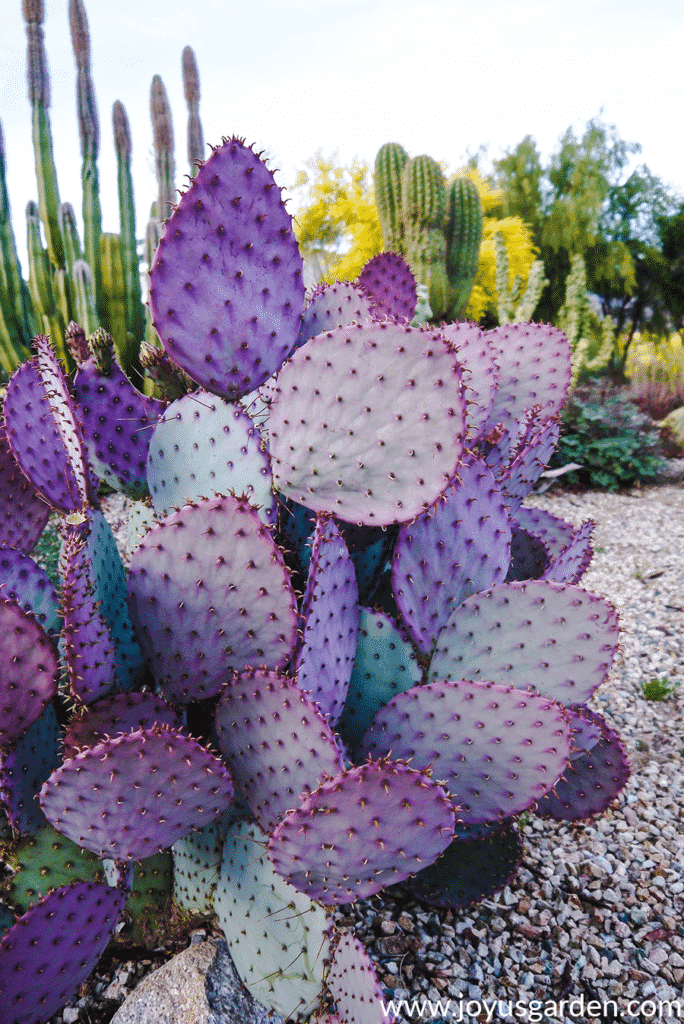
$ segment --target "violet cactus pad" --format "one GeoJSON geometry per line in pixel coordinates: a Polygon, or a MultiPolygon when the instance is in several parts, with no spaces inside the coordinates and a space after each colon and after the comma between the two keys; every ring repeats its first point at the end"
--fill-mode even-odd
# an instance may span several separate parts
{"type": "Polygon", "coordinates": [[[140,729],[97,743],[64,762],[50,777],[41,790],[40,801],[44,814],[57,830],[100,857],[118,860],[138,860],[170,845],[194,828],[200,828],[226,810],[233,797],[232,781],[222,762],[193,739],[177,729],[156,725],[146,729],[140,729]]]}
{"type": "Polygon", "coordinates": [[[183,703],[216,695],[231,671],[256,664],[278,669],[289,663],[295,643],[297,620],[296,602],[282,555],[255,509],[245,500],[228,496],[207,499],[183,507],[150,530],[132,556],[129,578],[129,605],[133,624],[157,682],[171,699],[183,703]]]}
{"type": "Polygon", "coordinates": [[[212,152],[168,220],[150,272],[150,306],[154,325],[170,358],[207,390],[233,400],[258,388],[284,361],[297,339],[304,302],[303,266],[291,222],[272,174],[254,151],[233,137],[212,152]]]}
{"type": "Polygon", "coordinates": [[[0,941],[0,997],[3,1024],[35,1024],[46,1021],[70,999],[90,974],[113,934],[126,899],[126,892],[93,882],[80,882],[55,890],[28,911],[0,941]]]}
{"type": "Polygon", "coordinates": [[[264,671],[252,671],[238,676],[225,686],[216,716],[216,726],[220,747],[226,758],[233,778],[263,829],[270,833],[281,814],[298,805],[300,799],[316,788],[326,778],[337,775],[343,770],[342,751],[337,738],[311,698],[287,677],[264,671]]]}
{"type": "Polygon", "coordinates": [[[354,323],[363,323],[376,318],[377,309],[371,295],[367,293],[363,287],[347,282],[337,282],[333,284],[321,284],[313,292],[303,312],[300,331],[295,348],[299,348],[312,338],[324,332],[354,323]]]}
{"type": "Polygon", "coordinates": [[[0,420],[0,545],[15,548],[27,553],[35,547],[47,523],[50,513],[50,506],[21,470],[9,444],[4,423],[0,420]]]}
{"type": "Polygon", "coordinates": [[[385,321],[334,329],[315,338],[294,353],[278,374],[277,395],[271,406],[269,433],[275,489],[316,512],[330,512],[342,520],[379,526],[408,521],[432,503],[445,490],[463,452],[465,435],[465,405],[459,368],[440,334],[385,321]]]}
{"type": "Polygon", "coordinates": [[[354,767],[327,781],[283,817],[270,837],[269,853],[277,870],[294,886],[325,905],[345,903],[372,895],[389,884],[400,881],[434,860],[450,844],[455,822],[454,806],[445,789],[431,778],[428,772],[416,770],[401,762],[384,759],[354,767]]]}
{"type": "Polygon", "coordinates": [[[433,683],[413,688],[395,697],[378,712],[362,743],[361,751],[376,758],[388,754],[407,760],[415,768],[431,768],[447,789],[458,806],[458,819],[471,825],[504,819],[527,809],[557,781],[567,763],[570,751],[570,730],[561,707],[545,697],[495,683],[461,680],[433,683]]]}
{"type": "Polygon", "coordinates": [[[0,599],[0,749],[15,742],[41,715],[43,710],[56,693],[59,673],[59,667],[56,650],[53,643],[31,613],[25,611],[15,603],[0,599]]]}
{"type": "Polygon", "coordinates": [[[384,1013],[381,1004],[384,999],[384,992],[378,981],[375,969],[363,943],[353,935],[348,933],[341,933],[337,937],[333,947],[332,957],[327,980],[329,990],[335,1002],[340,1024],[391,1024],[395,1019],[393,1015],[384,1013]]]}
{"type": "Polygon", "coordinates": [[[417,285],[415,277],[408,264],[403,257],[393,252],[387,251],[374,256],[364,265],[358,279],[358,283],[371,297],[376,306],[381,312],[399,319],[405,319],[410,322],[415,314],[417,302],[417,285]]]}

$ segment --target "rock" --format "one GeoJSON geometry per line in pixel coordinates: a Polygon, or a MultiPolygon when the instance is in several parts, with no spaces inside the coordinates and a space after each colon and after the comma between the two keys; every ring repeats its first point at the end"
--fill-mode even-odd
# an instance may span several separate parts
{"type": "Polygon", "coordinates": [[[278,1024],[283,1019],[276,1015],[269,1017],[267,1009],[253,998],[242,984],[232,963],[225,940],[211,939],[193,944],[141,981],[112,1018],[111,1024],[267,1024],[278,1024]]]}

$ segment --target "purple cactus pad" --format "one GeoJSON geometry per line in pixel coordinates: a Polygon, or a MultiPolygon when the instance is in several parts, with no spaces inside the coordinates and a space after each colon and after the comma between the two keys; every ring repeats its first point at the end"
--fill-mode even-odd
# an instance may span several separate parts
{"type": "Polygon", "coordinates": [[[7,934],[0,940],[0,988],[1,1018],[4,1024],[40,1024],[50,1018],[77,992],[79,987],[89,976],[112,936],[126,900],[126,892],[95,882],[78,882],[53,891],[42,899],[17,921],[7,934]]]}
{"type": "Polygon", "coordinates": [[[359,623],[358,589],[354,566],[343,538],[334,522],[326,517],[318,517],[315,528],[309,574],[301,612],[302,628],[302,639],[295,657],[294,669],[298,686],[311,694],[321,711],[333,724],[341,716],[354,663],[359,623]]]}
{"type": "Polygon", "coordinates": [[[570,730],[561,707],[544,697],[494,683],[461,680],[433,683],[413,688],[395,697],[378,712],[361,745],[361,752],[376,757],[388,754],[407,760],[416,768],[431,768],[449,791],[458,808],[458,819],[471,825],[504,819],[527,809],[556,782],[567,762],[570,751],[570,730]]]}
{"type": "Polygon", "coordinates": [[[433,861],[450,844],[455,822],[454,807],[445,789],[431,778],[429,773],[416,770],[400,762],[386,759],[357,766],[324,783],[295,809],[284,816],[271,835],[269,853],[277,870],[293,885],[313,899],[327,905],[346,903],[372,895],[389,884],[400,881],[433,861]]]}
{"type": "Polygon", "coordinates": [[[159,696],[151,693],[132,692],[116,694],[104,698],[89,706],[85,712],[72,717],[64,736],[64,759],[72,758],[83,749],[94,745],[118,734],[139,729],[146,729],[156,724],[181,727],[181,718],[178,712],[159,696]]]}
{"type": "Polygon", "coordinates": [[[542,509],[522,506],[511,514],[513,525],[540,539],[546,547],[550,558],[554,559],[562,553],[572,542],[575,530],[572,524],[561,519],[542,509]]]}
{"type": "Polygon", "coordinates": [[[372,298],[363,288],[348,282],[337,282],[333,284],[321,284],[312,293],[309,301],[304,310],[299,336],[293,350],[302,347],[306,342],[324,332],[355,323],[359,324],[376,319],[377,308],[372,298]]]}
{"type": "Polygon", "coordinates": [[[11,547],[29,553],[34,549],[48,521],[50,513],[50,506],[38,492],[21,469],[9,445],[4,420],[0,424],[0,546],[11,547]]]}
{"type": "Polygon", "coordinates": [[[415,313],[417,301],[417,289],[416,280],[407,262],[395,252],[384,252],[371,258],[363,267],[357,282],[370,296],[376,307],[382,312],[396,318],[411,321],[415,313]]]}
{"type": "Polygon", "coordinates": [[[0,748],[13,744],[41,715],[47,704],[56,695],[59,673],[59,665],[56,651],[53,643],[31,613],[24,610],[13,602],[0,599],[0,748]]]}
{"type": "Polygon", "coordinates": [[[296,638],[297,616],[296,601],[281,553],[255,509],[245,500],[229,496],[208,499],[186,506],[150,530],[132,556],[128,584],[131,619],[155,679],[174,702],[187,702],[216,695],[232,670],[240,671],[251,664],[278,669],[290,662],[296,638]]]}
{"type": "Polygon", "coordinates": [[[381,1012],[381,1004],[384,999],[384,992],[379,983],[375,969],[363,943],[352,934],[344,932],[339,934],[334,945],[327,980],[328,988],[335,1002],[338,1014],[338,1020],[343,1024],[391,1024],[396,1020],[392,1014],[381,1012]]]}
{"type": "Polygon", "coordinates": [[[604,598],[572,585],[536,580],[501,584],[467,599],[453,614],[439,636],[429,671],[431,679],[480,679],[509,683],[520,688],[532,687],[551,698],[570,705],[584,703],[605,680],[612,664],[618,646],[618,619],[616,609],[604,598]]]}
{"type": "Polygon", "coordinates": [[[487,334],[474,323],[453,323],[439,327],[440,332],[455,353],[462,371],[468,409],[467,418],[469,439],[473,441],[477,440],[489,418],[499,380],[499,373],[495,355],[495,350],[488,340],[487,334]]]}
{"type": "Polygon", "coordinates": [[[465,410],[460,373],[452,353],[437,332],[402,326],[390,321],[334,329],[317,337],[293,354],[278,375],[278,394],[271,407],[269,427],[274,486],[285,495],[316,512],[330,512],[344,521],[380,526],[409,521],[435,501],[448,485],[464,449],[465,410]]]}
{"type": "Polygon", "coordinates": [[[207,390],[233,400],[258,388],[282,363],[297,339],[303,306],[302,259],[280,191],[265,163],[242,141],[232,137],[211,153],[168,220],[150,272],[150,306],[154,325],[170,358],[207,390]]]}
{"type": "Polygon", "coordinates": [[[155,725],[102,741],[69,759],[51,775],[41,790],[40,801],[44,814],[56,829],[79,845],[101,857],[119,860],[138,860],[169,846],[195,828],[201,828],[227,809],[233,797],[232,781],[222,762],[196,741],[179,730],[155,725]]]}
{"type": "Polygon", "coordinates": [[[269,834],[283,813],[299,805],[300,799],[318,787],[323,780],[339,774],[343,769],[342,747],[327,722],[310,697],[288,678],[274,673],[253,671],[238,676],[225,687],[216,714],[216,727],[221,750],[225,756],[235,783],[239,787],[263,830],[269,834]]]}
{"type": "Polygon", "coordinates": [[[554,561],[549,564],[541,578],[562,583],[577,584],[590,566],[594,553],[591,541],[595,523],[591,520],[587,520],[576,530],[569,544],[554,561]]]}
{"type": "Polygon", "coordinates": [[[57,593],[53,584],[44,570],[30,556],[15,548],[0,546],[0,599],[12,601],[34,616],[36,620],[48,634],[53,634],[60,629],[60,617],[57,593]]]}

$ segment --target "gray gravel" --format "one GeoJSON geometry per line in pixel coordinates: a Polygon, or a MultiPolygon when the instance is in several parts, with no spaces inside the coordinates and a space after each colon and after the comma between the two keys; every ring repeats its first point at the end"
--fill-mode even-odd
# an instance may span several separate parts
{"type": "MultiPolygon", "coordinates": [[[[592,999],[608,1005],[601,1019],[684,1021],[684,837],[682,804],[684,796],[684,685],[677,687],[684,677],[684,487],[675,483],[616,495],[600,492],[534,495],[528,502],[578,525],[589,517],[595,520],[595,558],[581,585],[609,598],[619,610],[622,628],[621,647],[610,677],[591,702],[621,734],[632,761],[632,778],[612,809],[594,822],[572,825],[531,818],[525,827],[526,847],[523,865],[510,887],[465,912],[437,912],[413,902],[381,896],[353,905],[345,920],[367,944],[389,999],[418,1001],[413,1011],[401,1010],[398,1020],[584,1021],[594,1019],[586,1008],[592,999]],[[646,700],[640,686],[657,678],[676,686],[673,694],[662,701],[646,700]],[[443,1004],[430,1007],[425,1000],[443,1004]]],[[[108,500],[108,515],[116,528],[124,522],[125,512],[117,496],[108,500]]]]}

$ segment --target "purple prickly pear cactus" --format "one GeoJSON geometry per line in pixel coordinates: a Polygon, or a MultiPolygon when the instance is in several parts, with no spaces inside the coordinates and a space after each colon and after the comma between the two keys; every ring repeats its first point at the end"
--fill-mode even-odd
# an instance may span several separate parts
{"type": "Polygon", "coordinates": [[[164,409],[164,403],[143,395],[135,389],[116,362],[110,359],[107,373],[101,367],[101,360],[94,355],[79,364],[73,387],[77,414],[91,462],[100,477],[137,500],[147,494],[146,469],[147,451],[154,426],[164,409]]]}
{"type": "Polygon", "coordinates": [[[304,299],[303,266],[291,224],[272,174],[254,151],[237,138],[226,139],[205,162],[169,217],[150,274],[150,306],[154,325],[169,356],[205,389],[233,400],[258,388],[282,364],[298,338],[304,299]]]}
{"type": "Polygon", "coordinates": [[[47,523],[50,513],[50,506],[40,494],[22,471],[13,453],[7,437],[5,424],[3,420],[0,424],[0,546],[12,547],[27,553],[35,547],[47,523]]]}
{"type": "Polygon", "coordinates": [[[416,280],[409,266],[401,256],[392,252],[383,252],[369,260],[364,266],[358,278],[358,284],[369,294],[378,310],[393,317],[411,322],[415,313],[417,300],[417,287],[416,280]]]}
{"type": "Polygon", "coordinates": [[[56,695],[59,670],[57,654],[53,643],[31,613],[25,611],[13,602],[0,599],[0,748],[5,748],[12,744],[39,718],[47,704],[56,695]]]}
{"type": "Polygon", "coordinates": [[[271,407],[269,434],[275,488],[316,512],[328,512],[345,521],[380,526],[409,521],[435,501],[448,485],[464,449],[465,411],[460,372],[454,357],[439,334],[389,322],[341,327],[320,335],[295,352],[278,374],[277,396],[271,407]]]}
{"type": "Polygon", "coordinates": [[[561,707],[544,697],[495,683],[462,680],[433,683],[413,688],[395,697],[378,712],[362,743],[361,752],[377,758],[387,754],[406,759],[416,768],[430,767],[447,788],[458,807],[458,819],[470,825],[502,820],[527,809],[557,781],[567,763],[570,752],[570,730],[561,707]]]}
{"type": "Polygon", "coordinates": [[[66,514],[97,503],[97,483],[89,464],[74,405],[64,373],[47,337],[39,334],[33,341],[38,355],[18,368],[10,380],[4,402],[5,425],[8,442],[15,458],[37,491],[54,507],[66,514]]]}
{"type": "Polygon", "coordinates": [[[562,583],[577,584],[589,567],[593,557],[593,549],[591,540],[595,523],[591,520],[587,520],[575,531],[569,543],[563,550],[546,568],[541,578],[545,580],[551,580],[562,583]]]}
{"type": "Polygon", "coordinates": [[[324,714],[334,723],[342,712],[353,667],[357,641],[359,616],[358,590],[353,563],[342,535],[332,519],[320,515],[316,522],[308,580],[301,611],[302,638],[295,656],[294,667],[298,686],[310,694],[324,714]]]}
{"type": "Polygon", "coordinates": [[[252,664],[281,669],[290,661],[296,638],[297,616],[295,599],[281,553],[253,507],[245,500],[229,496],[203,500],[183,507],[148,532],[132,557],[129,578],[129,607],[135,630],[156,680],[171,700],[183,703],[216,695],[231,669],[239,671],[252,664]]]}
{"type": "Polygon", "coordinates": [[[343,752],[339,741],[311,698],[290,679],[272,672],[252,671],[238,676],[225,686],[216,716],[216,725],[220,747],[227,760],[233,778],[264,831],[270,832],[284,812],[298,805],[300,799],[313,790],[326,778],[338,775],[343,769],[343,752]]]}
{"type": "Polygon", "coordinates": [[[321,284],[312,293],[310,299],[303,312],[300,332],[293,350],[301,347],[312,338],[338,327],[346,326],[355,323],[359,324],[377,319],[379,311],[372,296],[363,287],[347,282],[338,282],[334,284],[321,284]]]}
{"type": "Polygon", "coordinates": [[[0,940],[0,1000],[3,1024],[37,1024],[48,1020],[73,996],[92,971],[114,932],[127,896],[127,892],[94,882],[78,882],[53,891],[28,910],[0,940]]]}
{"type": "Polygon", "coordinates": [[[45,825],[45,817],[37,802],[37,795],[48,776],[60,763],[61,732],[54,707],[50,702],[43,712],[20,736],[10,747],[0,751],[0,802],[4,805],[13,833],[33,834],[45,825]]]}
{"type": "Polygon", "coordinates": [[[467,455],[457,469],[457,478],[432,508],[399,529],[392,562],[392,588],[403,620],[417,647],[425,654],[431,651],[439,633],[453,611],[467,597],[505,579],[510,559],[511,531],[501,494],[490,470],[480,459],[467,455]]]}
{"type": "Polygon", "coordinates": [[[450,844],[455,822],[454,806],[445,789],[431,778],[429,773],[415,769],[401,762],[388,760],[369,761],[324,782],[295,808],[284,815],[272,833],[269,843],[269,852],[276,869],[294,886],[325,905],[345,903],[376,893],[389,884],[400,881],[434,860],[450,844]]]}
{"type": "Polygon", "coordinates": [[[344,932],[338,935],[334,944],[328,976],[328,987],[336,1005],[340,1024],[394,1024],[394,1015],[382,1011],[383,991],[378,981],[376,971],[364,946],[354,935],[344,932]]]}
{"type": "Polygon", "coordinates": [[[40,802],[44,814],[55,828],[79,845],[101,857],[117,860],[138,860],[169,846],[195,828],[201,828],[227,809],[233,797],[233,783],[221,761],[193,739],[179,730],[166,726],[154,725],[104,740],[66,760],[50,777],[41,789],[40,802]]]}
{"type": "Polygon", "coordinates": [[[58,600],[55,588],[46,573],[30,556],[15,548],[0,546],[0,599],[12,601],[34,616],[38,623],[51,635],[59,631],[60,621],[58,600]]]}
{"type": "Polygon", "coordinates": [[[499,381],[499,373],[494,347],[490,344],[487,334],[474,324],[468,323],[455,323],[440,326],[440,332],[455,353],[462,370],[468,410],[468,437],[475,442],[481,435],[490,415],[499,381]]]}
{"type": "Polygon", "coordinates": [[[179,713],[160,697],[151,693],[131,692],[105,697],[88,707],[87,713],[72,717],[63,739],[65,759],[72,758],[83,749],[95,745],[112,736],[137,729],[146,729],[156,724],[177,727],[182,725],[179,713]]]}

